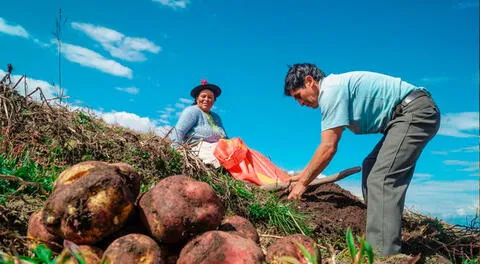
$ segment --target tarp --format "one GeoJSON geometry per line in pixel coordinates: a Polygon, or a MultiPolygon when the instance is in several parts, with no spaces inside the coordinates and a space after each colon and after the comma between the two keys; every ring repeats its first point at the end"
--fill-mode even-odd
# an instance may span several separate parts
{"type": "Polygon", "coordinates": [[[230,139],[221,139],[218,143],[213,153],[223,167],[230,172],[231,175],[236,179],[253,183],[259,185],[264,185],[279,182],[287,182],[289,177],[285,172],[277,167],[267,158],[257,151],[249,148],[246,145],[240,138],[234,138],[230,139]]]}

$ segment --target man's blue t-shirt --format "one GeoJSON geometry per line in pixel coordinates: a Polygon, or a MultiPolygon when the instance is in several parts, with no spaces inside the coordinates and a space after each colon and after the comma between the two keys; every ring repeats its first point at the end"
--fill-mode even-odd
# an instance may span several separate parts
{"type": "Polygon", "coordinates": [[[418,87],[401,80],[401,79],[377,73],[361,71],[338,74],[331,74],[325,77],[320,83],[320,92],[318,100],[322,116],[322,131],[336,127],[345,126],[350,129],[353,133],[358,134],[379,133],[383,132],[388,122],[391,118],[395,106],[401,102],[404,97],[408,95],[411,91],[424,88],[418,87]]]}

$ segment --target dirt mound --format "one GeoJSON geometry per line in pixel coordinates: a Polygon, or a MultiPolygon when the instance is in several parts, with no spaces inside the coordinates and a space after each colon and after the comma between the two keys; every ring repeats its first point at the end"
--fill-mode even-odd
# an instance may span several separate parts
{"type": "MultiPolygon", "coordinates": [[[[428,217],[405,210],[402,223],[402,253],[412,256],[420,254],[421,258],[418,263],[438,263],[453,260],[459,261],[462,259],[478,257],[480,250],[480,236],[477,227],[454,226],[434,218],[428,217]]],[[[334,183],[321,185],[314,189],[307,190],[302,199],[297,205],[299,211],[309,216],[308,223],[314,228],[313,235],[317,240],[340,249],[344,248],[344,240],[345,232],[349,226],[356,235],[365,235],[366,217],[366,205],[358,198],[334,183]]],[[[392,263],[388,261],[384,263],[392,263]]]]}
{"type": "Polygon", "coordinates": [[[356,197],[336,184],[331,183],[322,185],[317,188],[309,191],[304,194],[304,199],[299,203],[298,207],[299,211],[311,216],[309,223],[314,226],[313,232],[316,237],[323,238],[344,236],[346,228],[350,227],[355,234],[365,234],[366,212],[366,206],[356,197]]]}

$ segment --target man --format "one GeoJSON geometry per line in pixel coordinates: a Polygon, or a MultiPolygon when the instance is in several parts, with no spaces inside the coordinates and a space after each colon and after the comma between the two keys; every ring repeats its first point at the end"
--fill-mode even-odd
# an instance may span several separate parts
{"type": "Polygon", "coordinates": [[[367,240],[384,256],[400,253],[401,247],[401,221],[406,192],[412,177],[417,159],[429,140],[437,133],[440,122],[440,114],[438,108],[426,90],[390,76],[369,72],[351,72],[340,74],[331,74],[325,77],[324,73],[313,64],[294,64],[286,74],[284,94],[293,97],[302,106],[320,109],[322,117],[321,142],[310,161],[303,171],[292,179],[298,181],[289,194],[288,199],[300,199],[310,182],[326,168],[336,152],[338,143],[345,127],[357,134],[383,133],[383,137],[363,162],[362,187],[364,200],[367,207],[367,223],[366,234],[367,240]]]}

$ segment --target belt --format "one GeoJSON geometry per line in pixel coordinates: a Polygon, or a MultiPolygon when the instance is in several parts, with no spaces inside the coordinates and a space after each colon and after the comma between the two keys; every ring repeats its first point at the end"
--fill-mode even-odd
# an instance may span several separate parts
{"type": "Polygon", "coordinates": [[[430,94],[428,91],[424,90],[413,90],[397,105],[395,107],[393,112],[392,119],[401,114],[402,114],[403,110],[403,108],[407,106],[408,104],[417,99],[424,96],[430,96],[430,94]]]}
{"type": "Polygon", "coordinates": [[[407,106],[410,103],[416,99],[423,96],[430,96],[430,95],[427,91],[423,90],[415,90],[411,92],[402,100],[403,101],[399,104],[403,107],[407,106]]]}

